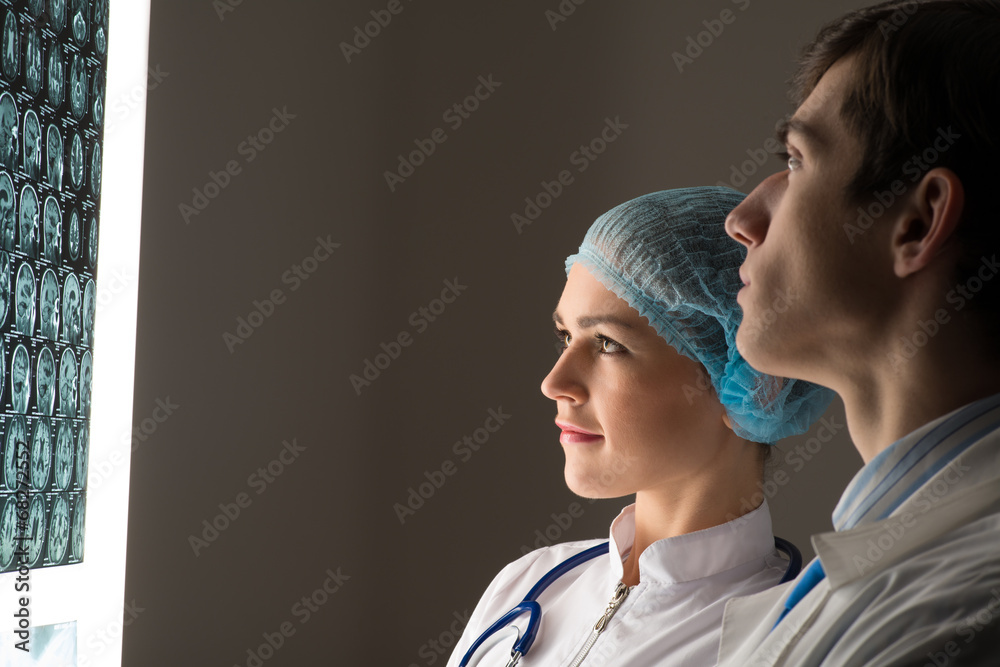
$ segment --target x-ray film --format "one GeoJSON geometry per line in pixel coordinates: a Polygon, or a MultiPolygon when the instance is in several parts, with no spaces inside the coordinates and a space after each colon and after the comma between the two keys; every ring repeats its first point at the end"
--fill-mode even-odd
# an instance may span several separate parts
{"type": "Polygon", "coordinates": [[[108,0],[10,0],[0,3],[0,468],[0,572],[78,563],[84,559],[86,495],[93,374],[94,323],[98,301],[96,282],[108,40],[108,0]]]}

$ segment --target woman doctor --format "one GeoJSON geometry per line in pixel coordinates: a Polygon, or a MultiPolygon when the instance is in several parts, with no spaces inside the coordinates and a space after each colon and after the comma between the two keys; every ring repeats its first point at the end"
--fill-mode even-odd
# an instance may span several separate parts
{"type": "Polygon", "coordinates": [[[636,497],[611,524],[607,551],[600,540],[565,543],[537,550],[507,565],[485,591],[447,665],[571,666],[715,665],[725,601],[731,597],[751,594],[779,583],[789,566],[775,546],[767,502],[758,494],[769,443],[807,430],[826,408],[833,394],[812,384],[763,375],[748,366],[734,346],[741,313],[736,301],[744,250],[725,235],[724,218],[744,197],[734,190],[712,187],[657,192],[621,204],[595,220],[577,253],[566,259],[567,280],[553,317],[562,353],[540,388],[556,405],[556,422],[565,456],[565,481],[574,493],[589,498],[636,497]],[[562,572],[544,575],[578,553],[582,562],[565,564],[562,572]],[[531,650],[512,662],[513,645],[531,650]]]}

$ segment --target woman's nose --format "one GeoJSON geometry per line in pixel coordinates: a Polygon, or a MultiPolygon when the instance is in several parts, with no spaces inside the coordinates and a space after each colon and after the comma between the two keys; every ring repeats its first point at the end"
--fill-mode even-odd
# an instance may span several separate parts
{"type": "Polygon", "coordinates": [[[587,391],[582,379],[580,360],[568,347],[563,351],[551,370],[543,380],[540,387],[543,395],[555,401],[566,400],[576,403],[587,402],[587,391]]]}

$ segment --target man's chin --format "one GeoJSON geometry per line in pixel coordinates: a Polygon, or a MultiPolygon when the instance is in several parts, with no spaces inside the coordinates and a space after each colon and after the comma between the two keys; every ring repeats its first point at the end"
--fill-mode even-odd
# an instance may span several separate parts
{"type": "Polygon", "coordinates": [[[783,375],[776,366],[777,362],[772,351],[776,344],[773,336],[763,335],[757,329],[741,324],[737,332],[736,341],[737,349],[746,362],[756,370],[760,372],[778,376],[783,375]]]}

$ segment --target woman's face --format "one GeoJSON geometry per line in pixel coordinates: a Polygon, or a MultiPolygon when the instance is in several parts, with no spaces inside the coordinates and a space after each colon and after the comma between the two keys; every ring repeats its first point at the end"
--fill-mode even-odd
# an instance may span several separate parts
{"type": "Polygon", "coordinates": [[[566,456],[565,479],[572,492],[585,497],[613,498],[649,490],[666,489],[715,464],[733,434],[723,424],[724,409],[709,386],[702,366],[670,347],[638,312],[594,278],[581,263],[573,264],[554,316],[558,335],[566,344],[557,362],[541,384],[542,393],[557,403],[557,419],[563,432],[559,438],[566,456]],[[576,428],[596,435],[589,437],[566,433],[576,428]]]}

